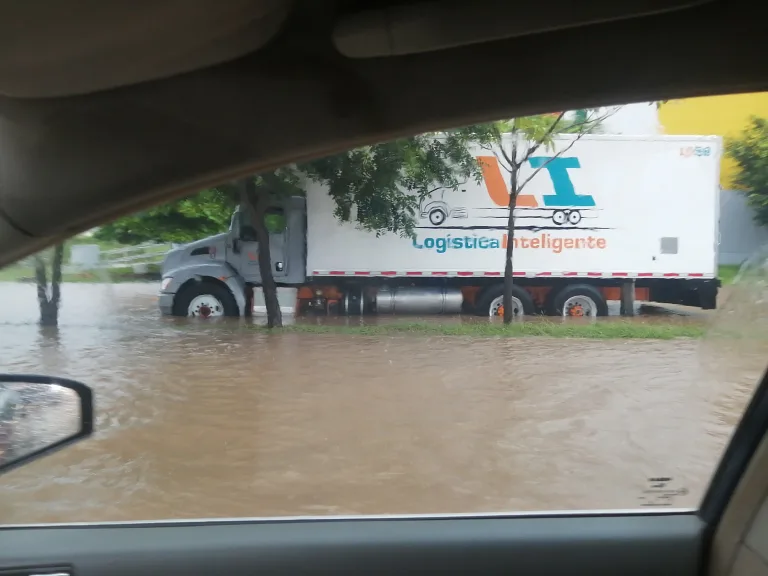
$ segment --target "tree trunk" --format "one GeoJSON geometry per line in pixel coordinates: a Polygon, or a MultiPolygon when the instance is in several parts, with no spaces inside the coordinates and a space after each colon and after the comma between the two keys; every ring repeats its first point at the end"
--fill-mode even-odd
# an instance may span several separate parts
{"type": "Polygon", "coordinates": [[[248,179],[245,184],[245,195],[255,230],[258,243],[258,257],[262,288],[267,312],[267,328],[283,327],[282,317],[277,294],[277,287],[272,272],[271,263],[269,233],[266,226],[265,217],[269,202],[269,198],[266,190],[257,191],[256,184],[252,179],[248,179]]]}
{"type": "Polygon", "coordinates": [[[60,300],[60,293],[62,277],[62,270],[64,251],[64,243],[55,246],[53,258],[51,276],[51,301],[58,311],[60,300]]]}
{"type": "Polygon", "coordinates": [[[515,218],[514,214],[518,192],[517,188],[518,184],[518,168],[513,167],[510,173],[510,188],[509,211],[507,226],[507,241],[505,257],[504,285],[503,304],[503,320],[504,324],[510,324],[514,317],[514,311],[512,302],[513,294],[512,290],[513,284],[513,259],[515,218]]]}
{"type": "Polygon", "coordinates": [[[40,324],[43,326],[57,326],[58,322],[58,315],[60,300],[60,288],[62,276],[62,269],[64,248],[64,244],[57,244],[54,249],[51,273],[51,280],[50,295],[49,297],[45,260],[39,255],[35,257],[35,274],[36,280],[38,301],[40,310],[40,324]]]}

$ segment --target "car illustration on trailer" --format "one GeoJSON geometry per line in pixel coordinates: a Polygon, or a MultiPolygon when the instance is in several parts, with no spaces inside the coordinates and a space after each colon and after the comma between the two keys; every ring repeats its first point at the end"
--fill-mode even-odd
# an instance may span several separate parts
{"type": "MultiPolygon", "coordinates": [[[[421,219],[428,221],[431,226],[440,227],[453,218],[465,220],[471,217],[502,220],[506,222],[509,212],[507,208],[479,208],[453,207],[444,200],[431,200],[423,204],[420,215],[421,219]]],[[[516,208],[515,213],[516,218],[533,219],[544,219],[543,225],[549,221],[558,226],[578,226],[584,218],[593,218],[597,216],[596,210],[572,207],[551,207],[549,208],[516,208]]]]}
{"type": "Polygon", "coordinates": [[[433,226],[440,226],[446,222],[449,218],[454,219],[464,219],[468,218],[468,210],[464,207],[452,207],[442,199],[434,199],[428,197],[421,203],[420,218],[426,220],[433,226]]]}

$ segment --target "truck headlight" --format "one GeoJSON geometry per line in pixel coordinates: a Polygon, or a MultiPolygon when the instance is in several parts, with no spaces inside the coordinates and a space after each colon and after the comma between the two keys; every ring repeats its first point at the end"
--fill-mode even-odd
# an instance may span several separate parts
{"type": "Polygon", "coordinates": [[[171,283],[173,279],[172,277],[166,277],[162,279],[161,286],[161,291],[163,291],[167,289],[171,283]]]}

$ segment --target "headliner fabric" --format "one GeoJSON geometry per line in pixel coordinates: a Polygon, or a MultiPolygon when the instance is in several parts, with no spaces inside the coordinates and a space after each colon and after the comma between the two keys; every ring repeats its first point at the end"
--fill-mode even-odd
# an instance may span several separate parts
{"type": "Polygon", "coordinates": [[[31,2],[15,0],[0,0],[0,12],[5,16],[0,22],[0,95],[15,97],[50,97],[82,94],[175,75],[235,59],[260,48],[277,33],[291,6],[291,0],[38,0],[31,2]]]}

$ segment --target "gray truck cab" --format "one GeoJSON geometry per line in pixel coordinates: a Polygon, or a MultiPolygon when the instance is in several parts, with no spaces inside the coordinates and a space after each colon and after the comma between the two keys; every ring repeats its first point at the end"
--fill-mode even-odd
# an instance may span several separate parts
{"type": "MultiPolygon", "coordinates": [[[[215,316],[241,316],[250,313],[252,287],[261,285],[261,276],[258,259],[259,245],[253,225],[248,219],[247,212],[238,207],[233,214],[228,231],[177,247],[167,253],[162,265],[162,279],[159,303],[160,311],[165,315],[210,317],[215,316]]],[[[272,273],[278,285],[294,286],[306,280],[306,200],[302,197],[290,197],[275,202],[269,209],[265,218],[269,235],[272,273]]]]}

